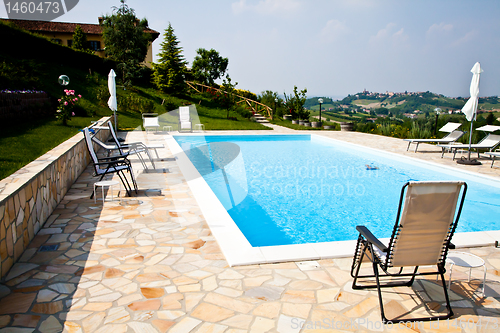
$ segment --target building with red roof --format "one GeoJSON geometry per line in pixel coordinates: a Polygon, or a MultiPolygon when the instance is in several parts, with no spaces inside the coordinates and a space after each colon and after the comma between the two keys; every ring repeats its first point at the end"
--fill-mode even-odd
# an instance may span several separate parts
{"type": "MultiPolygon", "coordinates": [[[[71,47],[73,40],[73,36],[76,26],[80,26],[86,35],[89,46],[98,56],[105,57],[105,47],[102,35],[102,30],[100,24],[73,23],[65,22],[40,21],[30,20],[6,19],[1,19],[1,21],[12,24],[21,29],[44,36],[55,42],[66,46],[71,47]]],[[[151,29],[146,29],[145,32],[151,34],[152,38],[152,41],[149,47],[147,55],[144,61],[145,64],[150,67],[153,60],[152,42],[159,37],[160,33],[151,29]]],[[[102,17],[98,19],[101,21],[102,17]]]]}

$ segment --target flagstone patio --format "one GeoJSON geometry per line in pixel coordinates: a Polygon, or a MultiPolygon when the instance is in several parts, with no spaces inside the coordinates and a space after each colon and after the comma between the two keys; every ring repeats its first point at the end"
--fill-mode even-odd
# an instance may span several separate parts
{"type": "MultiPolygon", "coordinates": [[[[227,332],[370,332],[374,331],[445,332],[497,332],[500,318],[500,250],[492,246],[459,250],[477,255],[485,260],[488,271],[486,279],[486,298],[481,296],[482,269],[472,269],[472,282],[467,281],[467,270],[454,267],[450,296],[455,314],[452,320],[402,325],[381,325],[377,291],[352,290],[350,274],[351,258],[229,267],[217,244],[189,187],[167,147],[158,150],[161,160],[153,172],[144,172],[138,160],[132,160],[140,191],[132,197],[126,197],[115,188],[112,202],[108,191],[105,202],[89,199],[95,180],[89,166],[73,185],[57,208],[0,285],[0,332],[227,332]]],[[[411,310],[416,313],[443,310],[439,284],[432,278],[418,280],[411,288],[389,288],[383,291],[387,317],[403,315],[411,310]]],[[[431,145],[421,145],[418,153],[406,152],[406,143],[398,139],[351,132],[324,132],[320,135],[457,167],[500,178],[500,169],[490,168],[488,161],[477,167],[457,165],[448,157],[441,159],[440,150],[431,145]]],[[[158,142],[163,140],[162,134],[131,132],[126,135],[130,141],[145,140],[158,142]]],[[[272,133],[298,132],[270,125],[275,129],[272,133]]]]}

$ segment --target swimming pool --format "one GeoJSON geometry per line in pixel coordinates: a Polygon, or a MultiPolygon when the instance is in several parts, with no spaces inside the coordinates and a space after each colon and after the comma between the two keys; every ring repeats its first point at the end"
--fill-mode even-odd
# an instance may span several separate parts
{"type": "Polygon", "coordinates": [[[389,237],[394,223],[401,187],[409,180],[464,180],[470,185],[457,232],[469,232],[499,229],[496,217],[500,216],[500,185],[491,179],[462,173],[450,168],[445,168],[404,158],[347,144],[340,144],[332,140],[313,135],[233,135],[229,136],[175,136],[175,139],[198,170],[251,245],[255,247],[354,240],[357,236],[355,225],[364,224],[379,238],[389,237]]]}

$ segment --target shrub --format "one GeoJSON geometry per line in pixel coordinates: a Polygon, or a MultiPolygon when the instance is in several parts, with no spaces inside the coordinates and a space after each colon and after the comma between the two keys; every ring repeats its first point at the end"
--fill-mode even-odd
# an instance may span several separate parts
{"type": "Polygon", "coordinates": [[[67,125],[67,122],[71,117],[76,115],[73,109],[74,109],[75,105],[82,96],[80,95],[75,95],[75,91],[66,89],[64,90],[65,94],[59,100],[59,105],[56,114],[56,118],[62,120],[63,125],[67,125]]]}
{"type": "Polygon", "coordinates": [[[236,110],[237,113],[244,118],[250,119],[253,115],[253,112],[244,107],[238,107],[236,110]]]}
{"type": "Polygon", "coordinates": [[[429,138],[431,135],[431,131],[423,126],[420,126],[417,122],[413,122],[411,128],[408,133],[408,137],[418,139],[425,138],[429,138]]]}

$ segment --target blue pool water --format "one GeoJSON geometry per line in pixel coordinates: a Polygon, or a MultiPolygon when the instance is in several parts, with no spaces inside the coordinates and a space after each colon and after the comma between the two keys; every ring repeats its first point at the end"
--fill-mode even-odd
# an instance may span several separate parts
{"type": "Polygon", "coordinates": [[[365,225],[378,237],[390,237],[395,220],[402,186],[409,181],[438,180],[465,180],[469,187],[457,232],[500,230],[500,184],[489,179],[462,173],[449,169],[374,151],[311,135],[269,135],[259,136],[240,135],[236,136],[174,136],[179,144],[219,199],[252,246],[264,246],[350,240],[357,239],[356,225],[365,225]]]}

